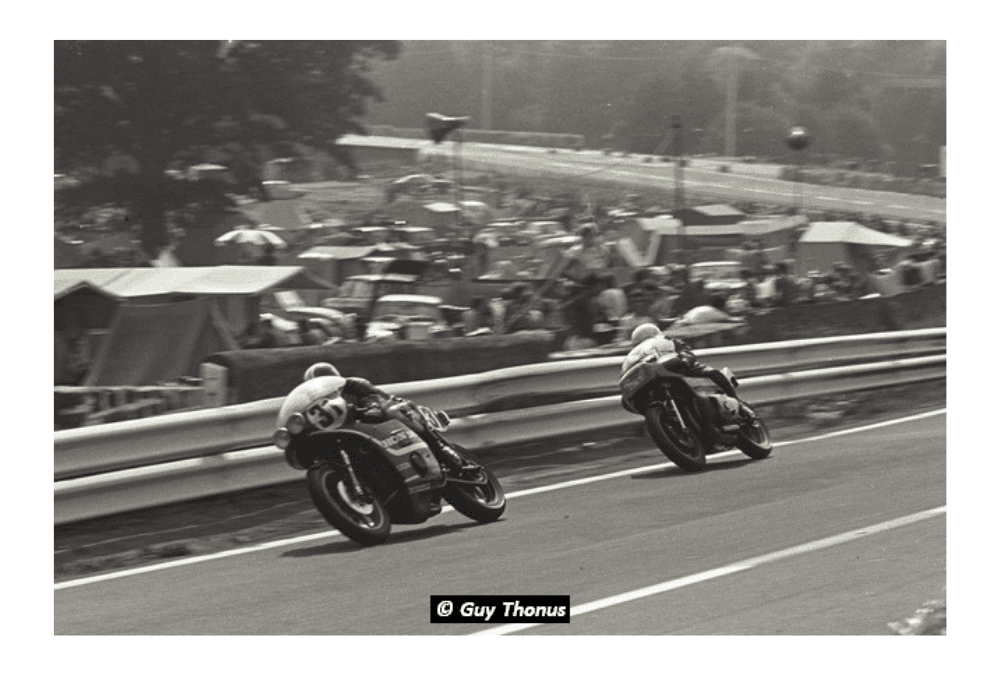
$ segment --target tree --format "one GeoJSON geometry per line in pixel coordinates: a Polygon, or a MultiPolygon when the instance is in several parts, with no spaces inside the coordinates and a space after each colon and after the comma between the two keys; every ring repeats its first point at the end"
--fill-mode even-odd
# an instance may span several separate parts
{"type": "Polygon", "coordinates": [[[227,158],[235,173],[249,183],[259,179],[262,163],[305,146],[336,152],[335,140],[346,133],[365,133],[360,121],[369,100],[381,100],[381,92],[367,77],[372,60],[395,58],[400,54],[398,41],[56,41],[54,64],[55,119],[54,123],[56,171],[92,178],[99,176],[109,157],[124,155],[132,160],[134,171],[103,180],[103,186],[90,194],[126,202],[141,231],[144,250],[153,258],[169,243],[165,212],[177,201],[184,202],[186,189],[165,172],[175,164],[189,165],[204,161],[210,151],[227,158]]]}

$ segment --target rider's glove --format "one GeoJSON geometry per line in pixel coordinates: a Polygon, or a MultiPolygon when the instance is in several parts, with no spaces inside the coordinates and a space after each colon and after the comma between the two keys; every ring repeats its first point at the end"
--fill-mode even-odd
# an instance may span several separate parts
{"type": "Polygon", "coordinates": [[[358,417],[361,422],[372,424],[384,421],[385,417],[383,409],[376,403],[363,408],[358,409],[358,417]]]}

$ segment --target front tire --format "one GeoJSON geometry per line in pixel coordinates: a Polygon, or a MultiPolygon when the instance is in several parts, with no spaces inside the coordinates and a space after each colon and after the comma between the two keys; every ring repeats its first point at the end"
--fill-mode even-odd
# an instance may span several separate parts
{"type": "MultiPolygon", "coordinates": [[[[506,496],[497,478],[489,468],[479,464],[479,473],[486,479],[483,484],[472,485],[449,481],[444,490],[444,498],[461,514],[480,523],[487,523],[497,521],[503,514],[506,507],[506,496]]],[[[464,455],[463,449],[451,444],[458,454],[464,455]]]]}
{"type": "Polygon", "coordinates": [[[678,401],[678,408],[684,418],[687,430],[679,428],[667,411],[667,404],[663,402],[655,402],[647,408],[644,415],[647,428],[654,441],[663,454],[684,471],[695,472],[704,469],[706,462],[706,452],[703,444],[696,434],[692,424],[694,417],[687,408],[687,403],[678,401]]]}
{"type": "Polygon", "coordinates": [[[391,522],[384,506],[376,495],[362,482],[362,494],[356,494],[345,471],[324,461],[308,469],[306,480],[308,491],[313,502],[317,509],[329,523],[350,539],[363,546],[370,546],[384,543],[390,535],[391,522]]]}
{"type": "Polygon", "coordinates": [[[758,417],[750,424],[745,424],[741,426],[736,443],[737,447],[745,454],[752,459],[757,460],[765,459],[772,453],[773,445],[769,431],[762,419],[758,417]]]}

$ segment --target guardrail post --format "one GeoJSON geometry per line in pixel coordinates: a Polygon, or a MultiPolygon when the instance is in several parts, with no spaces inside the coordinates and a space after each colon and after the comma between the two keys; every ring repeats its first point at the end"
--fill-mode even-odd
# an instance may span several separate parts
{"type": "Polygon", "coordinates": [[[212,363],[201,363],[200,368],[200,375],[204,392],[203,407],[221,407],[226,405],[228,397],[228,368],[212,363]]]}

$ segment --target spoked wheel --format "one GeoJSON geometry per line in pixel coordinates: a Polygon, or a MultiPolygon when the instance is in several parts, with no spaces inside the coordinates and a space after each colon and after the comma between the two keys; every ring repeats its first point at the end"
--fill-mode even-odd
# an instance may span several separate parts
{"type": "Polygon", "coordinates": [[[763,459],[769,456],[773,448],[772,442],[769,431],[761,418],[757,417],[752,423],[746,423],[741,426],[736,443],[737,447],[745,454],[751,458],[757,460],[763,459]]]}
{"type": "Polygon", "coordinates": [[[663,454],[683,470],[691,472],[702,470],[706,464],[706,452],[703,444],[697,435],[698,427],[694,426],[696,417],[690,412],[687,402],[677,401],[686,429],[681,427],[673,415],[668,403],[654,402],[645,412],[646,425],[653,439],[663,454]]]}
{"type": "Polygon", "coordinates": [[[360,493],[356,490],[346,472],[324,462],[309,468],[307,475],[307,488],[314,504],[326,520],[343,534],[362,546],[370,546],[385,542],[390,535],[391,522],[383,505],[376,495],[362,482],[360,493]]]}
{"type": "MultiPolygon", "coordinates": [[[[496,521],[504,513],[506,506],[505,494],[497,478],[486,466],[478,465],[476,472],[469,472],[466,480],[450,479],[444,490],[444,497],[458,512],[475,521],[485,523],[496,521]]],[[[462,455],[467,456],[463,449],[452,444],[453,448],[462,455]]]]}

